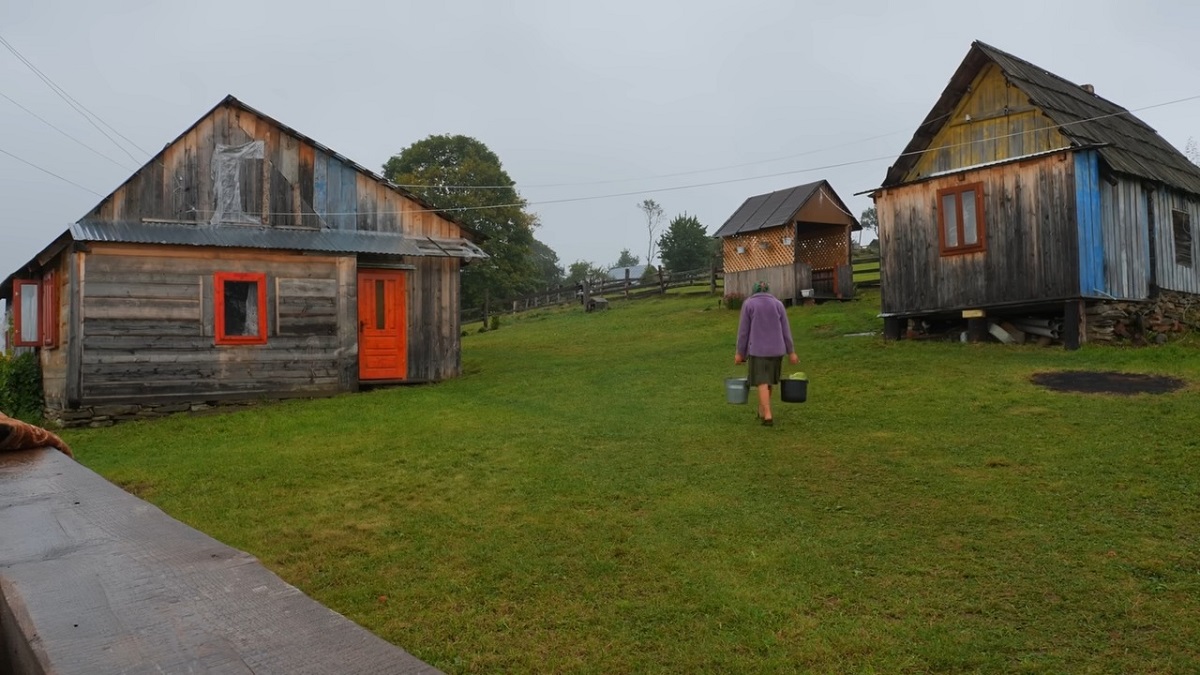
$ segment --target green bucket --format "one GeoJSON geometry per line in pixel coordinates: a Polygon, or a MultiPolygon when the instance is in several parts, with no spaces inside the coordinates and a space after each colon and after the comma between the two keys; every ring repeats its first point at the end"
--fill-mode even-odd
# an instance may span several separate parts
{"type": "Polygon", "coordinates": [[[731,404],[746,404],[748,399],[748,394],[749,386],[747,377],[725,378],[725,387],[727,402],[731,404]]]}

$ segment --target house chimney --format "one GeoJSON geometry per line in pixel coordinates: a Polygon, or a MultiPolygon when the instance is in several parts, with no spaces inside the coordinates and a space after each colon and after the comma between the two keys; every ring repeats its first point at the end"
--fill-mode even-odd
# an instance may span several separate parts
{"type": "Polygon", "coordinates": [[[1081,89],[1082,89],[1089,94],[1095,95],[1095,90],[1093,84],[1084,84],[1080,85],[1081,89]]]}

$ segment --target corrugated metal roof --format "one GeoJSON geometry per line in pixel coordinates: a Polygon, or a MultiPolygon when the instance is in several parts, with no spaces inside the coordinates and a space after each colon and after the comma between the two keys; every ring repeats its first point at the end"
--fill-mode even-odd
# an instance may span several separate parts
{"type": "Polygon", "coordinates": [[[794,215],[825,181],[815,182],[748,198],[734,214],[720,227],[713,237],[727,237],[782,225],[788,223],[794,215]]]}
{"type": "Polygon", "coordinates": [[[486,258],[486,254],[467,239],[450,239],[416,238],[393,233],[332,230],[304,230],[235,225],[83,221],[71,225],[70,234],[77,241],[108,242],[310,251],[337,253],[356,253],[469,258],[486,258]]]}
{"type": "Polygon", "coordinates": [[[1099,153],[1112,170],[1156,181],[1196,194],[1200,194],[1200,169],[1146,124],[1124,108],[1036,65],[984,43],[976,41],[935,105],[894,166],[889,169],[882,187],[899,185],[938,132],[981,68],[989,62],[995,63],[1010,81],[1028,96],[1031,104],[1041,109],[1074,144],[1081,146],[1099,146],[1099,153]]]}

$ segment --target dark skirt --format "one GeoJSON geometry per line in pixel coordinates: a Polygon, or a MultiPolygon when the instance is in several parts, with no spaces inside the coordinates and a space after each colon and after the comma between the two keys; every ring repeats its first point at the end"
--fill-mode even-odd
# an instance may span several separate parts
{"type": "Polygon", "coordinates": [[[780,379],[783,356],[771,357],[761,357],[750,355],[748,359],[748,382],[751,387],[764,384],[771,385],[778,384],[780,379]]]}

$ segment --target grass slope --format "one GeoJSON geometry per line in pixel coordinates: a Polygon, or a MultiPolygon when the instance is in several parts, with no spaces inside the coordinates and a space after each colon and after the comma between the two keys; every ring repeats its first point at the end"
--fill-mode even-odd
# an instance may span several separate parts
{"type": "Polygon", "coordinates": [[[842,335],[879,328],[877,295],[856,302],[790,310],[803,369],[811,378],[808,404],[776,407],[776,427],[756,426],[752,407],[725,404],[722,379],[740,371],[732,365],[736,315],[709,298],[667,298],[620,303],[607,312],[546,311],[464,339],[464,376],[453,382],[273,405],[226,415],[175,418],[65,434],[83,463],[216,538],[257,555],[267,566],[314,598],[449,672],[911,672],[952,671],[1193,672],[1200,668],[1200,407],[1195,404],[1200,365],[1195,342],[1150,349],[1088,348],[1072,353],[1053,348],[901,342],[842,335]],[[1028,383],[1035,371],[1094,368],[1179,375],[1193,384],[1174,395],[1125,397],[1051,393],[1028,383]]]}

